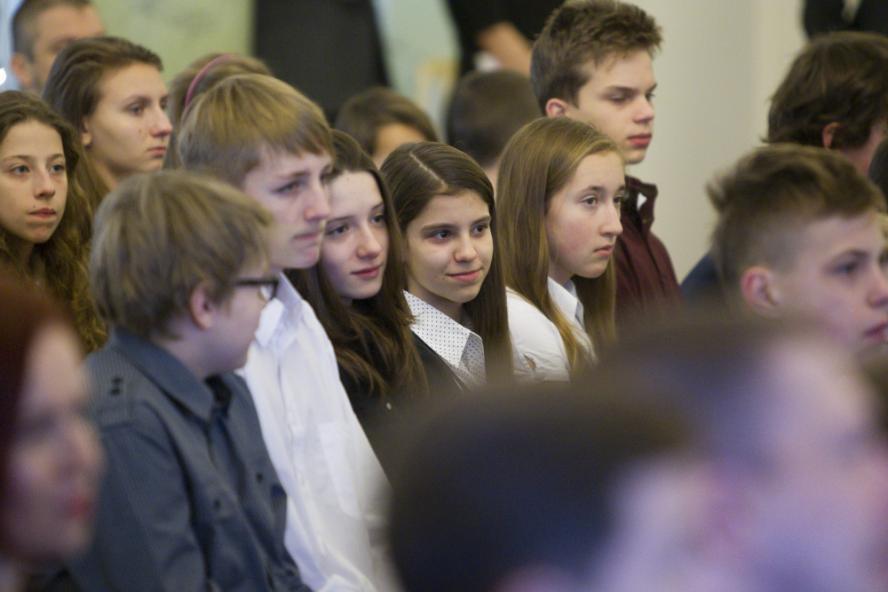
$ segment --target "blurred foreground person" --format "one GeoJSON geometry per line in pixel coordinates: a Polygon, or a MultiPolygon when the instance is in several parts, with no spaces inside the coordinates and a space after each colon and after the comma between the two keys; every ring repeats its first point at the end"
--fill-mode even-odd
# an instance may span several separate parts
{"type": "Polygon", "coordinates": [[[0,592],[19,590],[21,573],[63,559],[84,549],[90,540],[98,483],[102,464],[101,451],[94,430],[83,417],[88,395],[86,376],[81,366],[82,351],[72,326],[56,307],[32,289],[25,290],[15,277],[0,270],[0,302],[4,303],[0,321],[0,592]]]}
{"type": "Polygon", "coordinates": [[[888,590],[888,453],[875,425],[878,415],[872,392],[865,385],[847,353],[828,337],[792,321],[770,322],[763,319],[718,319],[702,317],[669,326],[649,328],[641,335],[624,336],[616,350],[602,356],[598,380],[609,380],[603,373],[623,381],[627,393],[656,393],[658,403],[685,413],[702,439],[705,460],[712,475],[712,507],[699,507],[694,515],[704,526],[696,532],[705,538],[685,559],[688,570],[721,575],[733,591],[772,592],[793,590],[874,592],[888,590]]]}
{"type": "MultiPolygon", "coordinates": [[[[666,407],[654,405],[638,406],[615,389],[600,385],[592,399],[553,385],[536,385],[520,391],[462,400],[418,423],[413,437],[403,439],[405,455],[392,477],[390,536],[394,562],[407,592],[571,592],[585,590],[631,590],[616,586],[628,574],[639,576],[652,537],[665,542],[677,524],[687,524],[706,489],[703,473],[685,452],[690,450],[691,433],[666,407]]],[[[634,589],[690,590],[686,585],[634,589]]]]}

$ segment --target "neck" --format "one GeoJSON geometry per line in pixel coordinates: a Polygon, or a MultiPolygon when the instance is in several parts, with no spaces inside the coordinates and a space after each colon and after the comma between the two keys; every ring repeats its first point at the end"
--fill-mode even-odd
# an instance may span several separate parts
{"type": "Polygon", "coordinates": [[[6,241],[13,258],[20,268],[25,270],[30,271],[30,261],[34,248],[34,243],[18,238],[10,233],[6,233],[6,241]]]}
{"type": "Polygon", "coordinates": [[[115,189],[119,182],[119,181],[103,163],[100,163],[93,160],[93,165],[95,172],[105,185],[105,187],[109,192],[115,189]]]}
{"type": "Polygon", "coordinates": [[[217,372],[205,362],[203,354],[207,349],[204,344],[196,344],[194,339],[189,339],[180,330],[174,330],[175,334],[180,336],[177,340],[163,337],[155,337],[150,339],[151,342],[173,356],[198,378],[201,382],[217,372]]]}
{"type": "Polygon", "coordinates": [[[22,590],[22,576],[18,566],[11,561],[4,557],[0,556],[0,592],[17,592],[22,590]]]}

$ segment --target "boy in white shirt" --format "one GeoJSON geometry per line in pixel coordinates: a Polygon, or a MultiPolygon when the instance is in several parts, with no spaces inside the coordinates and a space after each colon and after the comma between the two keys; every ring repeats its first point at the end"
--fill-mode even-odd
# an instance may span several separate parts
{"type": "Polygon", "coordinates": [[[310,305],[302,299],[282,271],[309,268],[317,263],[325,222],[329,214],[325,181],[330,172],[332,148],[330,130],[319,108],[292,87],[272,77],[251,74],[231,77],[204,93],[192,106],[179,131],[178,150],[184,168],[208,171],[244,190],[272,212],[279,230],[271,256],[272,267],[281,274],[278,293],[265,309],[242,372],[253,395],[269,453],[289,498],[285,541],[306,582],[315,590],[363,591],[388,590],[377,540],[381,533],[385,477],[340,382],[334,349],[310,305]]]}

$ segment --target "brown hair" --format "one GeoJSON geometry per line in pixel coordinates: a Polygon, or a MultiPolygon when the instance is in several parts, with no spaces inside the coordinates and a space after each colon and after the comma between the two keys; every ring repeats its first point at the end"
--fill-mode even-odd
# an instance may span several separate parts
{"type": "Polygon", "coordinates": [[[421,108],[408,98],[386,87],[373,87],[348,99],[342,106],[336,118],[334,127],[351,135],[370,156],[376,152],[377,133],[381,127],[391,124],[401,124],[414,128],[428,141],[438,141],[438,137],[428,116],[421,108]]]}
{"type": "Polygon", "coordinates": [[[69,6],[82,9],[93,4],[89,0],[24,0],[16,11],[13,17],[11,30],[12,32],[13,52],[22,53],[30,59],[34,58],[33,51],[36,31],[34,29],[37,18],[44,12],[57,6],[69,6]]]}
{"type": "MultiPolygon", "coordinates": [[[[371,392],[386,396],[402,385],[426,385],[426,380],[422,363],[414,346],[411,331],[412,316],[403,294],[404,270],[401,264],[402,238],[395,217],[393,204],[386,185],[371,159],[350,136],[338,130],[333,130],[334,168],[330,182],[340,175],[353,172],[368,172],[375,180],[383,199],[388,248],[381,291],[370,298],[353,301],[351,307],[345,305],[330,283],[319,264],[309,269],[289,273],[300,293],[313,307],[332,342],[341,371],[363,384],[369,384],[371,392]],[[384,362],[382,367],[377,367],[377,360],[384,362]]],[[[403,394],[414,394],[412,390],[403,394]]]]}
{"type": "MultiPolygon", "coordinates": [[[[54,61],[43,91],[43,99],[60,114],[79,132],[83,130],[84,119],[93,114],[100,100],[100,83],[107,73],[134,64],[148,64],[162,71],[162,62],[155,53],[146,48],[121,38],[107,36],[76,40],[60,52],[54,61]]],[[[74,186],[87,197],[94,209],[108,192],[108,188],[88,157],[74,179],[74,186]]]]}
{"type": "Polygon", "coordinates": [[[494,166],[512,135],[525,124],[541,116],[531,85],[526,76],[506,69],[493,72],[473,72],[462,79],[453,94],[448,111],[446,124],[448,143],[465,152],[485,168],[494,166]]]}
{"type": "Polygon", "coordinates": [[[885,212],[884,198],[876,187],[839,154],[824,149],[805,146],[776,144],[757,149],[745,156],[728,172],[708,185],[707,190],[710,199],[718,214],[718,219],[712,238],[712,251],[716,266],[726,286],[734,289],[744,270],[751,265],[762,263],[778,268],[786,268],[794,262],[800,228],[813,221],[833,216],[852,217],[871,212],[885,212]]]}
{"type": "MultiPolygon", "coordinates": [[[[543,118],[524,126],[510,141],[503,154],[497,186],[498,213],[504,259],[503,264],[507,285],[539,309],[559,329],[572,370],[577,371],[584,366],[584,353],[568,322],[555,305],[548,292],[549,263],[550,259],[545,220],[551,198],[570,182],[581,161],[589,155],[610,152],[621,154],[613,141],[587,124],[567,118],[543,118]]],[[[614,314],[616,293],[615,265],[610,264],[602,276],[593,279],[578,277],[573,278],[578,297],[584,308],[584,326],[596,345],[611,342],[615,336],[614,314]]]]}
{"type": "MultiPolygon", "coordinates": [[[[83,345],[89,350],[97,349],[105,339],[105,331],[96,314],[89,291],[86,263],[92,207],[72,182],[81,159],[79,138],[71,126],[43,102],[30,94],[16,91],[0,92],[0,144],[14,126],[33,120],[54,129],[60,136],[67,170],[68,186],[65,211],[57,228],[48,241],[33,247],[32,260],[44,269],[46,288],[55,298],[69,307],[83,345]]],[[[0,259],[11,267],[11,271],[35,286],[41,280],[33,276],[29,267],[22,267],[10,251],[8,232],[0,226],[0,259]]]]}
{"type": "Polygon", "coordinates": [[[320,108],[293,87],[275,78],[259,74],[241,74],[226,78],[202,94],[190,107],[179,130],[176,148],[183,167],[206,172],[241,187],[247,173],[259,165],[265,152],[269,150],[293,154],[309,153],[316,154],[332,154],[332,145],[329,127],[320,108]]]}
{"type": "MultiPolygon", "coordinates": [[[[176,131],[181,123],[188,106],[194,103],[197,97],[222,80],[234,75],[251,73],[271,76],[272,72],[262,61],[257,58],[235,54],[212,53],[201,57],[191,63],[172,80],[169,86],[169,96],[167,106],[167,111],[173,127],[173,134],[170,139],[170,146],[176,146],[176,131]],[[186,98],[190,99],[186,106],[186,98]]],[[[176,149],[170,149],[166,155],[165,168],[177,168],[180,164],[176,149]]]]}
{"type": "Polygon", "coordinates": [[[123,328],[143,338],[159,335],[175,338],[169,331],[169,322],[186,312],[190,296],[199,283],[207,282],[212,299],[222,303],[231,293],[238,275],[246,266],[264,261],[267,257],[266,229],[271,223],[271,217],[257,202],[226,183],[182,171],[162,171],[157,173],[133,175],[122,182],[103,202],[96,215],[96,227],[90,264],[90,277],[99,311],[110,325],[123,328]]]}
{"type": "Polygon", "coordinates": [[[572,104],[576,103],[578,92],[589,80],[588,64],[599,66],[611,57],[621,57],[638,50],[644,50],[651,54],[658,50],[662,40],[661,30],[653,18],[637,6],[617,0],[581,0],[564,4],[551,14],[533,47],[531,63],[531,82],[541,109],[545,111],[546,104],[550,98],[560,98],[572,104]]]}
{"type": "Polygon", "coordinates": [[[823,146],[823,128],[830,123],[840,123],[830,148],[855,148],[865,144],[874,125],[888,116],[888,39],[878,34],[858,32],[838,32],[816,37],[796,57],[783,80],[772,97],[768,118],[767,142],[772,143],[788,142],[813,146],[823,146]]]}
{"type": "Polygon", "coordinates": [[[487,204],[491,218],[491,232],[493,236],[493,256],[488,273],[476,298],[462,306],[471,321],[473,330],[481,337],[484,347],[488,381],[499,382],[510,380],[512,371],[512,356],[505,296],[505,286],[502,263],[502,252],[499,247],[498,228],[492,186],[480,166],[468,156],[453,147],[434,141],[403,145],[390,154],[382,166],[382,174],[389,185],[399,226],[402,234],[413,219],[417,217],[434,197],[442,195],[455,195],[467,191],[474,192],[487,204]]]}

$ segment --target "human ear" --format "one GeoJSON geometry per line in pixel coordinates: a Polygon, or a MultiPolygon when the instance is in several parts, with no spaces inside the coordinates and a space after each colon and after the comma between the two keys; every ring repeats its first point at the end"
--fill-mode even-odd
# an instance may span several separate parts
{"type": "Polygon", "coordinates": [[[545,115],[548,117],[558,117],[567,115],[569,106],[567,102],[558,98],[551,98],[546,102],[545,109],[545,115]]]}
{"type": "Polygon", "coordinates": [[[210,297],[208,287],[205,283],[199,283],[192,291],[189,297],[188,304],[188,311],[190,319],[199,329],[204,330],[210,329],[214,326],[217,307],[210,297]]]}
{"type": "Polygon", "coordinates": [[[776,279],[772,271],[762,266],[754,266],[744,271],[740,279],[740,289],[743,300],[757,313],[767,316],[776,316],[777,309],[780,305],[780,293],[776,283],[776,279]]]}
{"type": "Polygon", "coordinates": [[[87,118],[85,118],[81,124],[81,131],[80,129],[81,137],[81,141],[84,148],[90,148],[92,141],[92,135],[89,129],[90,127],[87,118]]]}
{"type": "Polygon", "coordinates": [[[20,85],[24,89],[32,89],[34,80],[31,64],[25,55],[19,52],[12,53],[10,61],[10,66],[20,85]]]}
{"type": "Polygon", "coordinates": [[[823,148],[830,149],[832,146],[834,141],[834,137],[840,126],[839,122],[832,122],[823,127],[821,135],[822,142],[823,148]]]}

